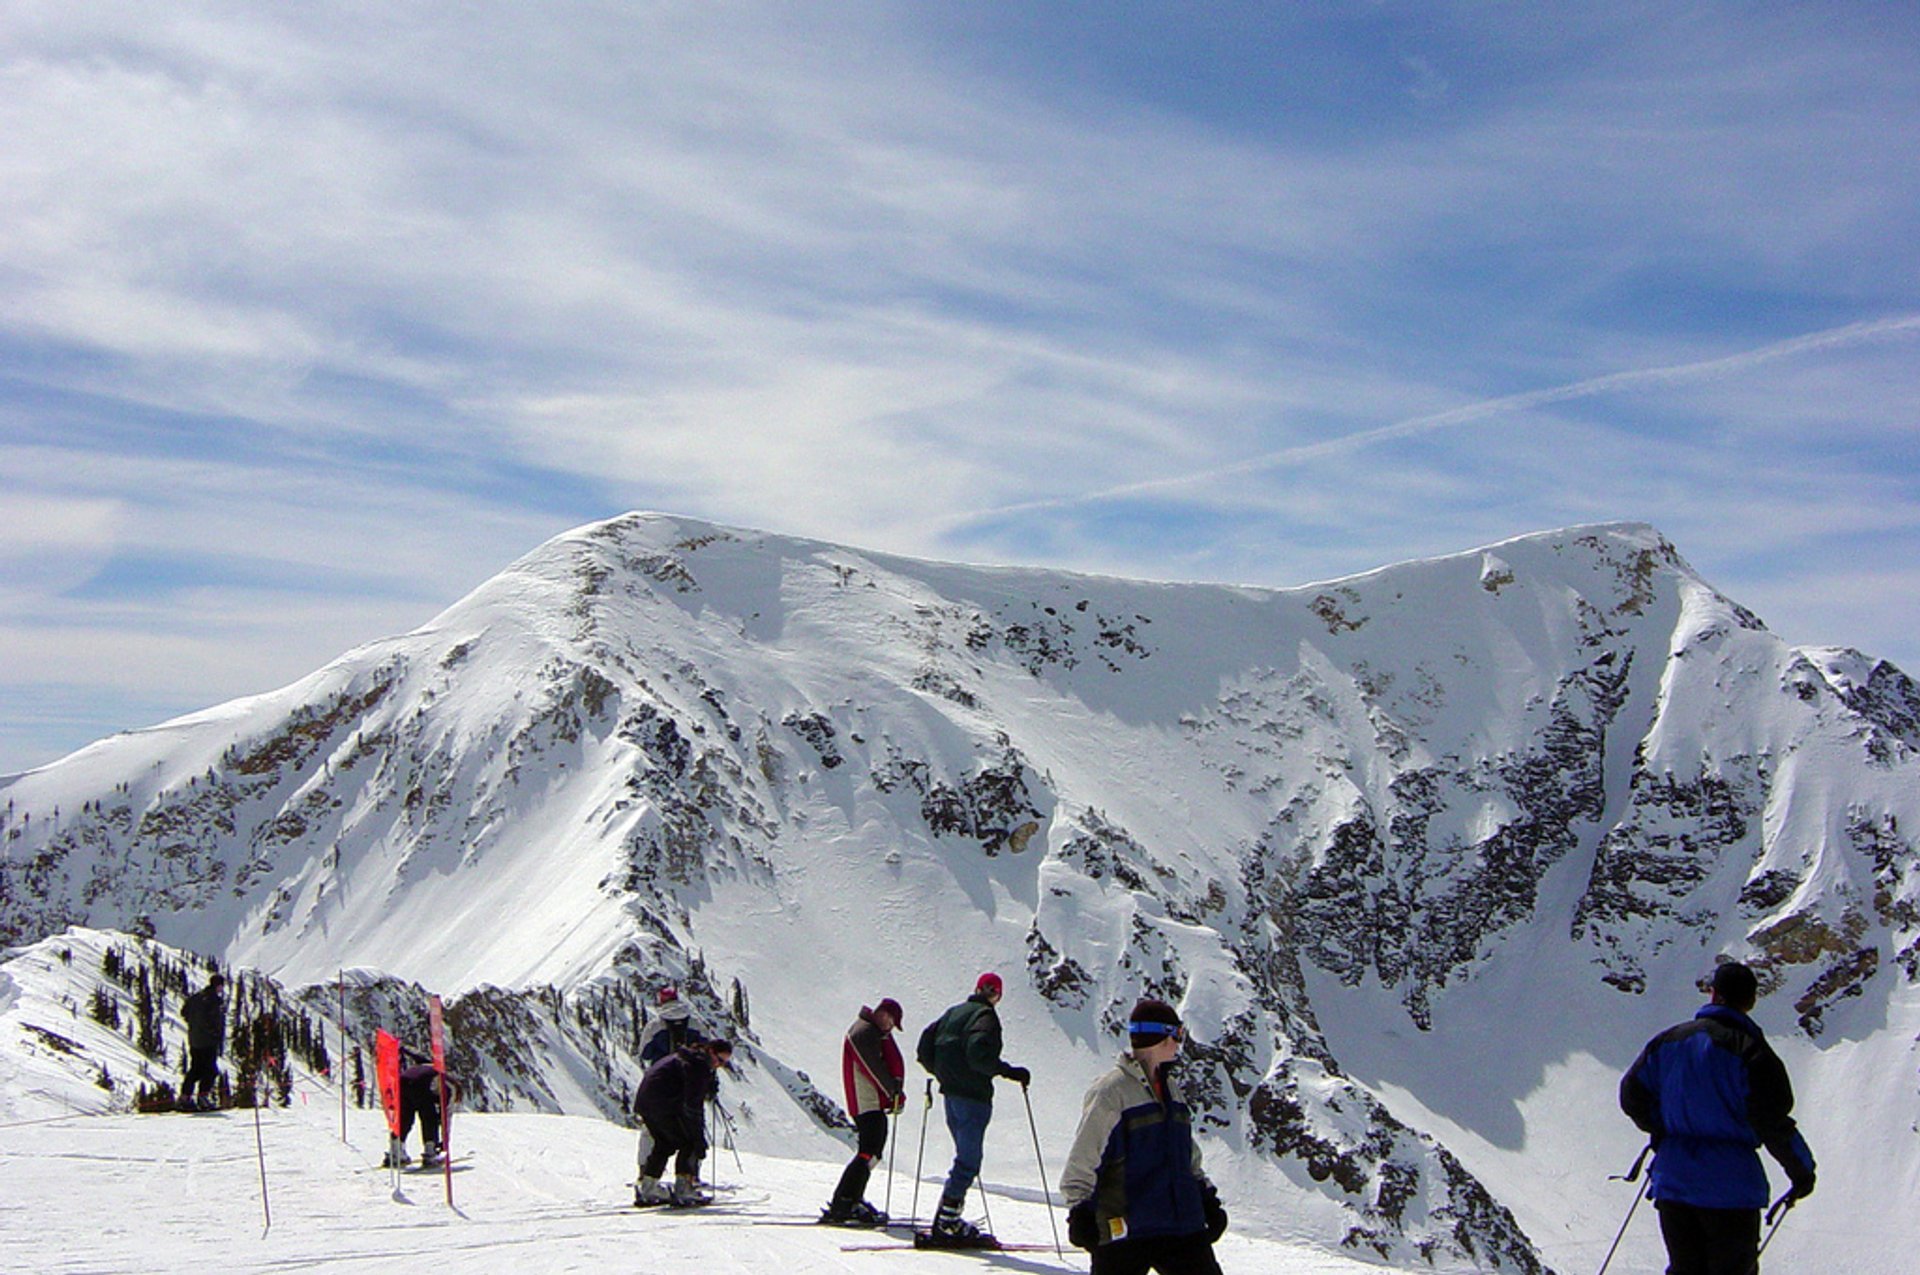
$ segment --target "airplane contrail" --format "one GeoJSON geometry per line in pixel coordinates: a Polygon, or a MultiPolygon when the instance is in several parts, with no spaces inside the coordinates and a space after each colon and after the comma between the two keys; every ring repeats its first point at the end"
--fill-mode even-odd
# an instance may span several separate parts
{"type": "Polygon", "coordinates": [[[1723,375],[1812,351],[1850,345],[1920,330],[1920,313],[1857,323],[1811,333],[1734,354],[1696,362],[1618,372],[1553,387],[1491,399],[1323,441],[1280,449],[1224,466],[1111,487],[1094,492],[1016,503],[974,513],[952,520],[956,526],[1000,516],[1068,508],[1193,485],[1328,456],[1382,442],[1544,406],[1647,385],[1672,383],[1723,375]]]}

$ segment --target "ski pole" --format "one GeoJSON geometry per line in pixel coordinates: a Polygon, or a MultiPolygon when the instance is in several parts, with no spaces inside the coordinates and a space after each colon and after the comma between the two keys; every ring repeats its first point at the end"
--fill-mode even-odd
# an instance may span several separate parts
{"type": "Polygon", "coordinates": [[[1036,1155],[1036,1160],[1043,1188],[1043,1196],[1047,1205],[1050,1225],[1055,1243],[1057,1257],[1064,1262],[1064,1252],[1062,1248],[1039,1140],[1028,1085],[1021,1086],[1027,1112],[1036,1155]]]}
{"type": "Polygon", "coordinates": [[[917,1229],[918,1221],[918,1201],[923,1173],[926,1133],[928,1118],[932,1105],[933,1080],[926,1081],[925,1100],[920,1124],[919,1149],[916,1161],[915,1181],[911,1222],[917,1229]]]}
{"type": "Polygon", "coordinates": [[[725,1143],[736,1162],[736,1169],[744,1176],[744,1168],[737,1151],[737,1128],[730,1114],[716,1097],[712,1103],[724,1127],[726,1134],[725,1143]]]}
{"type": "Polygon", "coordinates": [[[888,1176],[884,1210],[891,1219],[891,1198],[894,1182],[894,1172],[898,1146],[898,1120],[901,1103],[896,1102],[888,1113],[889,1127],[888,1162],[888,1176]]]}
{"type": "MultiPolygon", "coordinates": [[[[1597,1275],[1607,1275],[1607,1267],[1613,1264],[1613,1254],[1619,1252],[1620,1240],[1626,1233],[1626,1224],[1634,1219],[1634,1212],[1647,1192],[1653,1191],[1653,1182],[1650,1178],[1646,1186],[1634,1193],[1634,1201],[1626,1207],[1626,1217],[1620,1221],[1620,1228],[1613,1238],[1613,1246],[1607,1250],[1607,1258],[1600,1263],[1597,1275]]],[[[1634,1167],[1629,1168],[1623,1180],[1617,1172],[1608,1176],[1611,1181],[1627,1181],[1632,1184],[1640,1180],[1640,1167],[1647,1162],[1647,1154],[1653,1150],[1653,1143],[1647,1143],[1634,1161],[1634,1167]]]]}
{"type": "Polygon", "coordinates": [[[1750,1269],[1750,1275],[1757,1275],[1760,1267],[1760,1259],[1783,1221],[1787,1212],[1792,1208],[1796,1198],[1792,1187],[1768,1209],[1767,1218],[1770,1224],[1766,1235],[1756,1251],[1755,1261],[1750,1269]]]}
{"type": "MultiPolygon", "coordinates": [[[[721,1130],[717,1115],[717,1098],[710,1098],[703,1135],[710,1149],[715,1142],[720,1141],[721,1130]]],[[[717,1173],[710,1169],[708,1175],[714,1188],[719,1186],[717,1173]]],[[[717,1166],[718,1158],[716,1154],[713,1158],[717,1166]]]]}

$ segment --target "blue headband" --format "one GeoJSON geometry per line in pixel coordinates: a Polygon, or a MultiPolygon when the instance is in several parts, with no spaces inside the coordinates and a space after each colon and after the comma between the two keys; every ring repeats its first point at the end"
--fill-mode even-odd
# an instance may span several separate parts
{"type": "Polygon", "coordinates": [[[1128,1029],[1131,1034],[1140,1035],[1174,1036],[1184,1030],[1180,1024],[1169,1024],[1157,1021],[1134,1021],[1129,1023],[1128,1029]]]}

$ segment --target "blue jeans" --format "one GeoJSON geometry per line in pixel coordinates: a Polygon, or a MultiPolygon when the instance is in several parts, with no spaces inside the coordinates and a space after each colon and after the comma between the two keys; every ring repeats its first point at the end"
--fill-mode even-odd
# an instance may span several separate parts
{"type": "Polygon", "coordinates": [[[955,1157],[943,1191],[943,1200],[963,1201],[981,1168],[985,1132],[994,1111],[990,1102],[947,1094],[943,1095],[946,1122],[955,1147],[955,1157]]]}

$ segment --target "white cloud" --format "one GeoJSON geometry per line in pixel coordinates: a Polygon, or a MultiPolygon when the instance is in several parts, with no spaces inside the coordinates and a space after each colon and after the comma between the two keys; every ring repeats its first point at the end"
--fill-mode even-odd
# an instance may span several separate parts
{"type": "MultiPolygon", "coordinates": [[[[642,504],[929,555],[984,552],[1115,570],[1299,581],[1571,521],[1646,516],[1709,570],[1767,545],[1800,556],[1847,535],[1897,534],[1917,497],[1911,472],[1878,475],[1869,449],[1912,430],[1911,332],[1914,315],[1920,160],[1903,139],[1920,73],[1898,46],[1844,22],[1769,13],[1740,28],[1688,13],[1598,5],[1551,21],[1522,8],[1451,14],[1463,38],[1367,50],[1418,103],[1416,126],[1370,125],[1408,104],[1355,102],[1354,120],[1323,134],[1290,117],[1229,132],[1174,104],[1089,96],[941,47],[937,17],[900,8],[593,4],[416,9],[38,4],[13,5],[0,81],[0,343],[25,394],[0,445],[16,493],[55,510],[0,545],[40,628],[123,640],[107,600],[76,606],[73,585],[132,549],[191,565],[233,557],[330,600],[336,621],[233,593],[344,648],[382,616],[431,611],[561,526],[642,504]],[[35,421],[36,397],[88,403],[70,439],[35,421]],[[1824,421],[1863,452],[1808,451],[1824,421]]],[[[303,670],[206,650],[249,689],[303,670]]],[[[27,676],[54,683],[50,651],[16,646],[27,676]]]]}
{"type": "Polygon", "coordinates": [[[83,582],[108,555],[115,541],[121,506],[112,500],[96,498],[69,498],[37,488],[20,489],[17,480],[10,490],[0,490],[0,602],[18,606],[26,597],[51,593],[83,582]]]}

